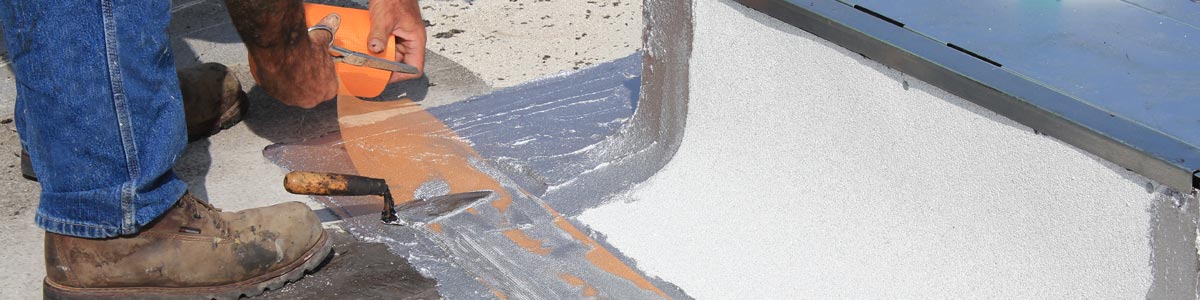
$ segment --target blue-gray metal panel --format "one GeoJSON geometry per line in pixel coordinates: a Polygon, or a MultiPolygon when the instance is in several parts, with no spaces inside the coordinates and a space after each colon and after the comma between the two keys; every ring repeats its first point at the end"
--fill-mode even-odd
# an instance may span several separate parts
{"type": "MultiPolygon", "coordinates": [[[[1148,10],[1140,6],[1117,0],[1069,1],[966,1],[924,0],[902,1],[854,0],[850,4],[857,4],[905,24],[906,28],[943,42],[955,44],[999,63],[1005,68],[1113,114],[1147,126],[1196,147],[1200,147],[1200,30],[1190,24],[1148,10]]],[[[1189,1],[1170,1],[1177,3],[1171,12],[1183,16],[1193,16],[1200,11],[1200,5],[1189,1]]],[[[1167,7],[1167,1],[1140,0],[1139,4],[1167,7]]]]}
{"type": "MultiPolygon", "coordinates": [[[[1188,191],[1198,182],[1193,172],[1200,167],[1200,149],[1172,135],[1096,105],[1092,102],[1008,68],[1002,67],[955,49],[933,36],[895,25],[912,19],[902,14],[890,19],[885,9],[882,17],[835,0],[737,0],[744,4],[930,83],[1026,125],[1182,191],[1188,191]]],[[[1173,115],[1185,115],[1189,112],[1180,108],[1169,113],[1173,115]]],[[[963,46],[968,50],[977,51],[970,46],[963,46]]]]}
{"type": "Polygon", "coordinates": [[[1196,0],[1123,0],[1123,1],[1160,15],[1186,23],[1194,27],[1200,28],[1200,1],[1196,0]]]}

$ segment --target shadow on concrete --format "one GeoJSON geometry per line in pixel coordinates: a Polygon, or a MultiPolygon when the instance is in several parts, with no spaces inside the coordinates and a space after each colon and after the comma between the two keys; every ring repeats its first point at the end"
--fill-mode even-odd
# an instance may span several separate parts
{"type": "Polygon", "coordinates": [[[171,21],[168,27],[168,32],[170,36],[176,65],[180,68],[211,61],[221,62],[227,65],[235,61],[246,62],[244,51],[227,51],[234,49],[243,49],[241,40],[233,26],[224,4],[224,0],[173,0],[171,10],[171,21]]]}
{"type": "Polygon", "coordinates": [[[206,181],[209,170],[212,164],[212,157],[210,151],[211,142],[207,139],[202,139],[190,143],[186,146],[178,161],[173,169],[178,177],[189,183],[189,191],[195,195],[202,199],[209,199],[206,186],[206,181]]]}
{"type": "Polygon", "coordinates": [[[428,95],[429,88],[431,83],[426,75],[416,79],[390,84],[384,90],[379,96],[364,99],[364,100],[380,102],[400,100],[401,99],[407,99],[414,102],[421,102],[425,100],[428,95]]]}
{"type": "MultiPolygon", "coordinates": [[[[247,91],[250,106],[243,122],[253,133],[274,143],[295,143],[323,136],[339,130],[337,120],[337,101],[328,101],[310,109],[306,109],[285,105],[251,82],[252,77],[247,67],[243,65],[234,67],[243,82],[243,86],[247,91]]],[[[428,108],[456,102],[478,95],[490,92],[492,88],[476,75],[462,66],[438,54],[426,51],[426,76],[413,80],[391,84],[378,96],[366,99],[370,101],[388,101],[407,100],[417,102],[428,108]]]]}
{"type": "Polygon", "coordinates": [[[286,105],[267,94],[263,89],[253,85],[248,91],[249,108],[246,117],[243,122],[254,134],[275,143],[293,143],[321,136],[339,130],[337,122],[337,104],[334,100],[323,103],[311,109],[307,109],[286,105]]]}

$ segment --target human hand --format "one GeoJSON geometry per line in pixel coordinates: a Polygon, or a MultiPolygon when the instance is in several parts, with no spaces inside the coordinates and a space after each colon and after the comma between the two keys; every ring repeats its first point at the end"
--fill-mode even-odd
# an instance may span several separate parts
{"type": "MultiPolygon", "coordinates": [[[[424,68],[426,43],[427,39],[426,34],[425,24],[420,14],[420,9],[417,0],[371,0],[368,7],[371,18],[371,27],[368,42],[368,49],[374,53],[380,53],[385,50],[387,38],[396,38],[395,60],[415,67],[423,72],[424,68]]],[[[409,74],[396,72],[391,75],[390,82],[396,82],[413,79],[420,78],[423,74],[409,74]]]]}

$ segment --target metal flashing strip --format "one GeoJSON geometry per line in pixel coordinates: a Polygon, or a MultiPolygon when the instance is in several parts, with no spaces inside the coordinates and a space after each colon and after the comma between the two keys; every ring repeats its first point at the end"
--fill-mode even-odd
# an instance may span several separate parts
{"type": "MultiPolygon", "coordinates": [[[[827,0],[736,0],[741,4],[759,11],[924,81],[1034,129],[1038,132],[1061,140],[1182,192],[1190,192],[1200,187],[1200,101],[1190,101],[1197,95],[1185,93],[1200,86],[1185,83],[1196,78],[1180,74],[1159,74],[1176,85],[1147,81],[1140,77],[1102,77],[1094,72],[1123,72],[1113,66],[1102,70],[1041,70],[1056,57],[1039,57],[1036,61],[1020,53],[1007,53],[1004,43],[1016,43],[1020,36],[995,41],[996,36],[974,36],[970,39],[961,39],[966,33],[951,34],[937,29],[933,23],[944,22],[943,26],[980,26],[970,18],[985,20],[1000,18],[1024,12],[999,13],[994,10],[976,8],[965,12],[954,8],[961,5],[983,5],[973,2],[951,4],[935,9],[925,9],[934,3],[912,2],[857,1],[864,4],[827,0]],[[1097,78],[1114,78],[1115,82],[1081,82],[1097,78]],[[1169,97],[1140,93],[1147,90],[1164,93],[1169,97]],[[1096,88],[1083,90],[1077,86],[1085,83],[1096,88]],[[912,14],[891,14],[904,6],[904,11],[912,14]],[[1121,92],[1124,98],[1110,96],[1121,92]],[[955,23],[944,18],[968,23],[955,23]],[[1135,110],[1140,105],[1145,111],[1135,110]]],[[[1200,52],[1160,53],[1200,46],[1200,28],[1114,0],[1134,11],[1129,18],[1161,18],[1172,30],[1193,33],[1196,39],[1161,41],[1149,37],[1147,43],[1167,43],[1176,47],[1153,53],[1171,57],[1190,56],[1200,52]]],[[[1105,41],[1048,42],[1060,54],[1069,55],[1072,47],[1090,47],[1089,42],[1110,43],[1105,41]]],[[[1154,61],[1152,70],[1179,70],[1170,62],[1154,61]]],[[[1092,58],[1076,64],[1109,63],[1100,58],[1092,58]]],[[[1037,32],[1043,34],[1054,29],[1041,28],[1037,32]]],[[[1175,64],[1194,64],[1178,60],[1175,64]]],[[[992,5],[1013,5],[1007,2],[992,5]]],[[[1017,31],[1029,28],[1008,28],[1017,31]]]]}

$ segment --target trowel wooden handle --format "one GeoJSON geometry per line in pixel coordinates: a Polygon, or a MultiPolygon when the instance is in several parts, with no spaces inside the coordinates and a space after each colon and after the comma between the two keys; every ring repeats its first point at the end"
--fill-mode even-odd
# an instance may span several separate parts
{"type": "Polygon", "coordinates": [[[315,195],[344,196],[373,195],[389,195],[387,183],[382,179],[343,174],[297,171],[293,171],[286,175],[284,181],[284,186],[287,191],[294,194],[315,195]]]}

